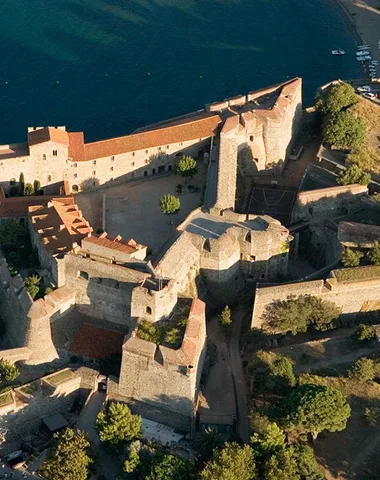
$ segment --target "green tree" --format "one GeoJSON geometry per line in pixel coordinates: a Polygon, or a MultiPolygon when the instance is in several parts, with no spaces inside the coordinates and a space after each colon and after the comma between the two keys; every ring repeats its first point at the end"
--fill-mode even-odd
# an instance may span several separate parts
{"type": "Polygon", "coordinates": [[[89,472],[88,467],[93,461],[90,455],[90,443],[86,435],[81,431],[73,432],[75,431],[69,428],[64,431],[55,435],[55,444],[48,459],[41,468],[42,475],[50,480],[66,480],[70,479],[81,480],[87,480],[89,472]]]}
{"type": "Polygon", "coordinates": [[[270,328],[277,332],[289,332],[295,334],[302,332],[306,332],[310,324],[316,330],[326,331],[335,327],[341,311],[335,303],[311,296],[307,295],[302,295],[297,298],[288,297],[288,299],[274,302],[267,307],[263,315],[265,321],[270,328]]]}
{"type": "Polygon", "coordinates": [[[201,464],[207,462],[212,456],[215,450],[222,446],[223,442],[219,433],[215,430],[211,428],[206,428],[206,430],[198,435],[195,440],[194,448],[195,454],[198,460],[201,464]]]}
{"type": "Polygon", "coordinates": [[[127,473],[131,473],[133,472],[139,467],[140,463],[140,457],[138,452],[134,449],[131,449],[129,453],[127,460],[124,461],[123,470],[127,473]]]}
{"type": "Polygon", "coordinates": [[[319,470],[318,464],[315,457],[314,451],[311,447],[304,443],[297,443],[293,445],[293,450],[296,460],[298,472],[303,480],[324,480],[325,478],[323,474],[319,470]]]}
{"type": "Polygon", "coordinates": [[[99,413],[95,422],[95,426],[101,441],[113,446],[117,446],[125,443],[137,438],[141,435],[141,417],[137,415],[133,415],[127,405],[119,402],[111,402],[104,411],[99,413]]]}
{"type": "Polygon", "coordinates": [[[356,334],[359,341],[370,341],[374,339],[375,337],[375,330],[373,326],[371,325],[359,324],[356,334]]]}
{"type": "Polygon", "coordinates": [[[167,194],[160,198],[159,203],[160,208],[161,212],[165,215],[169,215],[170,223],[172,225],[172,221],[171,216],[179,211],[180,207],[180,202],[178,198],[170,194],[167,194]]]}
{"type": "Polygon", "coordinates": [[[0,384],[2,383],[11,382],[15,380],[19,375],[20,373],[17,367],[13,364],[7,360],[3,359],[0,359],[0,384]]]}
{"type": "Polygon", "coordinates": [[[34,185],[33,185],[35,193],[38,193],[40,191],[41,187],[41,182],[38,180],[34,180],[34,185]]]}
{"type": "Polygon", "coordinates": [[[264,458],[268,458],[272,455],[285,450],[286,446],[286,441],[284,432],[278,427],[276,423],[270,423],[262,433],[254,433],[251,437],[251,443],[254,450],[257,454],[264,458]]]}
{"type": "Polygon", "coordinates": [[[316,109],[325,115],[327,114],[340,112],[341,110],[350,106],[357,103],[358,99],[352,86],[346,83],[340,82],[339,84],[335,84],[328,90],[317,100],[316,105],[316,109]]]}
{"type": "Polygon", "coordinates": [[[370,382],[374,380],[375,374],[375,366],[373,360],[365,357],[363,357],[358,360],[354,362],[349,370],[348,375],[351,379],[353,379],[364,382],[370,382]]]}
{"type": "Polygon", "coordinates": [[[222,449],[216,450],[211,460],[202,472],[200,477],[204,480],[255,480],[257,479],[255,462],[253,449],[248,445],[241,446],[233,441],[232,443],[226,443],[222,449]]]}
{"type": "Polygon", "coordinates": [[[26,278],[25,277],[25,282],[26,288],[33,300],[35,298],[39,291],[39,285],[41,278],[36,275],[32,275],[26,278]]]}
{"type": "Polygon", "coordinates": [[[379,241],[375,241],[374,246],[369,250],[368,254],[368,258],[372,265],[380,265],[380,245],[379,241]]]}
{"type": "Polygon", "coordinates": [[[176,173],[186,178],[188,177],[192,178],[197,172],[197,164],[195,160],[190,156],[188,156],[182,155],[176,164],[176,173]]]}
{"type": "Polygon", "coordinates": [[[349,248],[345,248],[341,255],[341,263],[346,267],[356,267],[360,265],[360,261],[364,254],[360,251],[359,250],[355,251],[349,248]]]}
{"type": "Polygon", "coordinates": [[[198,477],[197,473],[194,467],[190,462],[173,455],[164,455],[156,461],[153,461],[148,474],[143,478],[146,480],[196,480],[198,477]]]}
{"type": "Polygon", "coordinates": [[[358,165],[361,169],[371,169],[373,165],[374,161],[376,157],[371,153],[371,151],[366,148],[362,148],[352,152],[348,155],[348,159],[350,163],[350,164],[354,164],[358,165]]]}
{"type": "Polygon", "coordinates": [[[262,351],[257,352],[249,366],[249,370],[253,378],[255,390],[259,392],[264,390],[265,391],[274,392],[278,394],[285,394],[296,384],[296,379],[293,370],[293,363],[291,359],[283,355],[276,354],[262,351]]]}
{"type": "Polygon", "coordinates": [[[346,185],[355,184],[366,185],[370,182],[371,178],[370,174],[366,173],[357,165],[353,164],[347,168],[339,175],[337,179],[337,183],[341,185],[346,185]]]}
{"type": "Polygon", "coordinates": [[[346,398],[340,391],[333,388],[321,385],[305,384],[300,386],[290,393],[285,399],[283,407],[285,425],[290,429],[296,429],[302,432],[312,432],[314,439],[322,430],[327,430],[331,432],[340,431],[345,429],[351,410],[346,398]]]}
{"type": "Polygon", "coordinates": [[[225,328],[230,326],[232,322],[231,311],[230,307],[227,304],[222,311],[219,317],[220,324],[225,328]]]}
{"type": "Polygon", "coordinates": [[[294,453],[294,451],[291,447],[278,452],[270,457],[266,462],[264,468],[264,480],[301,480],[298,470],[297,462],[294,453]]]}
{"type": "Polygon", "coordinates": [[[373,408],[366,408],[365,411],[364,416],[367,423],[371,426],[376,426],[376,425],[378,422],[378,416],[377,411],[373,408]]]}
{"type": "Polygon", "coordinates": [[[360,148],[364,144],[366,131],[364,122],[359,118],[358,118],[348,111],[342,111],[337,113],[328,115],[323,121],[322,132],[324,141],[338,148],[360,148]]]}
{"type": "Polygon", "coordinates": [[[22,197],[24,195],[25,183],[25,178],[23,172],[21,172],[19,177],[20,187],[20,193],[22,197]]]}
{"type": "Polygon", "coordinates": [[[34,188],[32,184],[28,183],[25,186],[25,187],[24,191],[25,195],[30,196],[34,195],[34,188]]]}

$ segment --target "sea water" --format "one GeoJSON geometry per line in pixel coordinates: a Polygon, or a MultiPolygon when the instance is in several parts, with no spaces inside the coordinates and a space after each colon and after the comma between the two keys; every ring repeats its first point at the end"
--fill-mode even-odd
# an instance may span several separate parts
{"type": "Polygon", "coordinates": [[[43,125],[66,125],[70,131],[84,131],[87,141],[125,134],[145,125],[202,108],[204,104],[280,82],[295,76],[304,77],[304,104],[311,104],[317,87],[334,78],[354,78],[360,76],[360,69],[355,57],[355,42],[351,29],[339,8],[329,0],[26,0],[2,0],[0,6],[0,144],[26,140],[26,126],[43,125]],[[331,56],[331,48],[343,48],[348,53],[341,57],[331,56]]]}

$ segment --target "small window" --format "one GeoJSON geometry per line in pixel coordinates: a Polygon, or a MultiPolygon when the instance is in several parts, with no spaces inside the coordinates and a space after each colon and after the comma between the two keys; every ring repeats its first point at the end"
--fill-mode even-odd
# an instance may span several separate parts
{"type": "Polygon", "coordinates": [[[183,142],[182,142],[178,145],[183,146],[183,142]]]}
{"type": "Polygon", "coordinates": [[[57,150],[53,150],[53,156],[57,156],[58,154],[57,150]]]}
{"type": "Polygon", "coordinates": [[[170,147],[168,144],[166,147],[167,151],[170,147]]]}
{"type": "Polygon", "coordinates": [[[147,150],[145,150],[145,152],[147,155],[149,151],[147,150]]]}
{"type": "Polygon", "coordinates": [[[135,156],[135,152],[132,152],[132,156],[134,157],[135,156]]]}
{"type": "Polygon", "coordinates": [[[89,274],[87,272],[83,271],[79,271],[78,273],[78,277],[79,277],[85,280],[89,280],[89,274]]]}
{"type": "Polygon", "coordinates": [[[132,162],[131,166],[132,165],[133,168],[135,166],[135,162],[132,162]]]}
{"type": "Polygon", "coordinates": [[[148,164],[149,162],[149,160],[147,159],[145,159],[145,164],[148,164]]]}
{"type": "Polygon", "coordinates": [[[73,176],[73,178],[77,178],[77,174],[75,173],[73,176]]]}
{"type": "Polygon", "coordinates": [[[161,147],[158,147],[158,151],[161,151],[161,147]]]}
{"type": "Polygon", "coordinates": [[[135,175],[135,173],[133,171],[131,174],[131,177],[134,177],[135,175]]]}
{"type": "Polygon", "coordinates": [[[96,160],[93,160],[93,165],[96,165],[96,160]]]}
{"type": "Polygon", "coordinates": [[[152,314],[152,310],[151,307],[147,306],[145,310],[145,313],[150,314],[152,314]]]}
{"type": "Polygon", "coordinates": [[[146,171],[144,171],[143,174],[144,177],[148,176],[148,172],[146,171]]]}
{"type": "Polygon", "coordinates": [[[93,171],[92,173],[95,178],[96,175],[96,171],[93,171]]]}
{"type": "Polygon", "coordinates": [[[168,171],[172,171],[172,165],[169,165],[168,167],[168,171]]]}
{"type": "Polygon", "coordinates": [[[253,135],[250,136],[250,141],[252,142],[254,139],[253,135]]]}
{"type": "Polygon", "coordinates": [[[250,255],[250,259],[252,262],[256,260],[256,256],[252,255],[250,255]]]}
{"type": "Polygon", "coordinates": [[[42,157],[43,160],[46,160],[46,154],[43,154],[42,157]]]}
{"type": "Polygon", "coordinates": [[[52,177],[53,176],[49,175],[47,177],[47,182],[51,182],[52,181],[52,177]]]}
{"type": "Polygon", "coordinates": [[[313,213],[313,207],[309,207],[308,211],[309,209],[309,213],[312,217],[313,213]]]}
{"type": "Polygon", "coordinates": [[[75,168],[77,168],[77,163],[74,163],[73,166],[75,168]]]}
{"type": "Polygon", "coordinates": [[[112,165],[110,168],[111,171],[114,171],[114,167],[112,165]]]}
{"type": "Polygon", "coordinates": [[[112,161],[110,162],[114,162],[115,158],[114,156],[111,156],[110,160],[112,161]]]}

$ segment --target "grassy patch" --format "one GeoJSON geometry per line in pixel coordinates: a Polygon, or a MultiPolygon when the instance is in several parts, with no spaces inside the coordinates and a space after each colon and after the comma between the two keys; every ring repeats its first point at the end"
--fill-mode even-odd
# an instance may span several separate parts
{"type": "Polygon", "coordinates": [[[39,382],[38,381],[22,386],[19,390],[23,393],[27,395],[32,395],[35,393],[39,390],[39,382]]]}
{"type": "Polygon", "coordinates": [[[73,378],[74,376],[73,372],[70,370],[64,370],[64,371],[56,373],[57,374],[52,375],[45,379],[50,383],[50,384],[54,386],[58,386],[60,384],[73,378]]]}
{"type": "Polygon", "coordinates": [[[333,275],[338,281],[357,281],[378,278],[380,277],[380,266],[367,266],[365,267],[359,267],[349,268],[343,269],[333,270],[333,275]]]}
{"type": "Polygon", "coordinates": [[[9,404],[13,402],[13,398],[10,391],[5,393],[0,395],[0,407],[2,407],[9,404]]]}

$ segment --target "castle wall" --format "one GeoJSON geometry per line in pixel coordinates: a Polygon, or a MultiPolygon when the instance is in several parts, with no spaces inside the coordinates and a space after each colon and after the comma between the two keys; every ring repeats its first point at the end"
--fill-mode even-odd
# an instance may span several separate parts
{"type": "Polygon", "coordinates": [[[269,305],[278,300],[285,300],[290,296],[310,295],[333,302],[341,308],[343,315],[351,315],[360,312],[377,310],[380,309],[380,279],[361,281],[339,282],[334,278],[330,278],[324,281],[320,280],[269,287],[257,287],[255,297],[254,307],[251,326],[255,328],[259,328],[264,327],[262,316],[269,305]]]}

